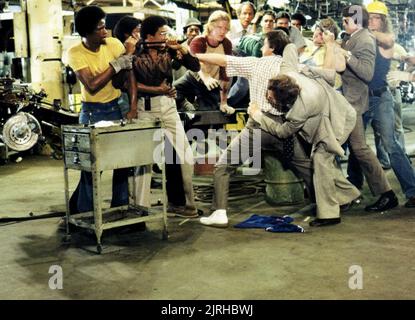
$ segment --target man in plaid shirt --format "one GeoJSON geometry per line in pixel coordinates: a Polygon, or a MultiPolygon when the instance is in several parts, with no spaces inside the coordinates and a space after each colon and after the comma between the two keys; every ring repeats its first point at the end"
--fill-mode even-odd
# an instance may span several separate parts
{"type": "MultiPolygon", "coordinates": [[[[277,122],[283,123],[282,114],[276,111],[269,103],[266,97],[268,81],[280,74],[282,59],[282,53],[287,45],[293,46],[290,42],[287,35],[281,30],[268,32],[265,37],[264,45],[262,49],[263,58],[249,57],[237,57],[209,54],[196,54],[200,61],[226,67],[227,76],[241,76],[247,78],[249,82],[251,100],[257,103],[266,116],[277,122]]],[[[209,216],[200,220],[202,224],[219,227],[225,227],[229,224],[226,212],[228,198],[230,174],[234,173],[237,167],[249,158],[249,153],[242,152],[247,145],[251,153],[255,157],[261,154],[261,148],[270,147],[276,150],[276,155],[283,155],[283,140],[261,130],[260,125],[250,118],[245,127],[229,146],[219,159],[215,169],[214,180],[215,193],[213,206],[216,210],[209,216]]],[[[297,141],[294,145],[294,155],[288,166],[304,180],[306,185],[312,195],[312,166],[309,156],[301,143],[297,141]]],[[[254,161],[254,167],[259,164],[259,169],[261,161],[254,161]]]]}

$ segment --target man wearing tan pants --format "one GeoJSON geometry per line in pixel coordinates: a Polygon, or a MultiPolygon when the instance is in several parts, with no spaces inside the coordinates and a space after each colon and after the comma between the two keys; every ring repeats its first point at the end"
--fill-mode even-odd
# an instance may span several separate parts
{"type": "Polygon", "coordinates": [[[337,93],[326,81],[334,82],[335,71],[303,70],[301,74],[297,72],[297,50],[293,44],[283,45],[282,50],[278,50],[284,39],[277,39],[278,34],[272,31],[266,37],[263,49],[264,58],[251,58],[221,57],[217,55],[198,55],[200,60],[226,66],[228,73],[239,72],[250,80],[250,89],[256,88],[252,95],[254,99],[248,110],[250,117],[246,127],[232,142],[224,155],[220,158],[215,171],[215,211],[208,217],[201,217],[200,221],[203,225],[224,227],[228,225],[226,199],[228,192],[227,177],[237,161],[242,162],[246,159],[233,159],[232,154],[238,156],[239,145],[249,147],[254,155],[259,154],[264,143],[274,145],[276,154],[286,159],[309,186],[312,175],[317,204],[317,218],[309,224],[316,227],[332,225],[340,223],[340,206],[347,204],[359,197],[360,193],[342,174],[335,162],[335,155],[343,156],[344,150],[340,147],[353,129],[357,114],[344,97],[337,93]],[[274,74],[264,88],[264,81],[255,81],[262,77],[268,77],[266,70],[274,70],[274,74]],[[253,129],[260,129],[261,139],[255,143],[255,139],[249,135],[253,129]],[[305,153],[307,144],[312,154],[305,153]],[[278,54],[283,56],[282,62],[278,54]],[[292,94],[290,90],[298,90],[292,94]],[[274,55],[270,54],[271,47],[274,55]],[[262,100],[267,99],[267,104],[262,100]]]}
{"type": "MultiPolygon", "coordinates": [[[[248,112],[252,118],[260,124],[261,129],[280,139],[287,139],[291,136],[301,137],[312,145],[311,157],[313,165],[313,181],[315,192],[317,208],[317,219],[311,222],[309,226],[326,226],[340,223],[340,206],[351,202],[360,196],[359,190],[350,183],[343,175],[335,160],[335,156],[343,156],[344,154],[341,144],[345,142],[355,123],[356,113],[351,105],[324,80],[314,72],[306,70],[301,73],[294,71],[287,71],[282,75],[270,80],[267,93],[268,98],[273,107],[285,113],[286,121],[282,124],[272,121],[262,113],[260,109],[254,104],[249,107],[248,112]],[[324,96],[324,104],[320,101],[324,96]]],[[[334,72],[330,82],[334,82],[334,72]]]]}
{"type": "MultiPolygon", "coordinates": [[[[175,150],[180,161],[181,170],[186,203],[186,207],[184,212],[177,212],[176,215],[184,217],[198,217],[195,205],[192,178],[194,161],[192,151],[176,108],[175,100],[167,96],[158,96],[151,98],[151,111],[143,112],[144,108],[144,99],[139,99],[138,103],[139,119],[160,119],[163,121],[165,138],[168,139],[175,150]]],[[[151,179],[151,165],[138,167],[135,177],[135,188],[136,192],[135,197],[136,204],[146,207],[151,207],[150,199],[151,179]]],[[[167,163],[173,162],[171,150],[166,150],[165,158],[167,163]]]]}
{"type": "MultiPolygon", "coordinates": [[[[173,40],[167,40],[167,23],[162,17],[151,16],[143,20],[141,27],[141,38],[146,41],[143,50],[136,55],[134,68],[139,94],[138,110],[139,114],[138,118],[159,118],[164,124],[166,138],[170,141],[176,152],[180,162],[184,193],[186,202],[184,207],[172,212],[177,216],[192,218],[198,217],[198,212],[195,205],[192,179],[194,162],[192,152],[175,105],[176,90],[171,85],[173,79],[172,68],[173,59],[182,64],[187,68],[196,72],[200,70],[200,65],[198,59],[190,55],[187,49],[173,40]]],[[[137,168],[134,180],[136,193],[133,197],[135,204],[150,208],[151,165],[137,168]]],[[[172,152],[166,152],[166,163],[173,163],[172,152]]]]}

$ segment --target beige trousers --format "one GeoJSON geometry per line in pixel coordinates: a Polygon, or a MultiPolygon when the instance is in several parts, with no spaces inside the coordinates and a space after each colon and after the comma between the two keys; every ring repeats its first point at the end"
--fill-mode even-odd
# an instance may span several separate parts
{"type": "MultiPolygon", "coordinates": [[[[140,98],[138,103],[139,119],[152,118],[158,118],[163,122],[165,131],[165,138],[169,139],[176,152],[181,164],[181,169],[186,202],[186,207],[193,209],[195,208],[194,192],[192,180],[194,163],[193,154],[181,121],[176,109],[175,100],[166,96],[158,96],[151,99],[151,111],[144,112],[144,100],[140,98]]],[[[152,172],[150,164],[136,168],[134,177],[129,180],[130,186],[129,190],[135,190],[135,193],[130,195],[134,204],[146,207],[151,207],[150,190],[151,192],[151,178],[152,172]]],[[[172,160],[172,153],[166,150],[165,157],[166,163],[172,160]]]]}
{"type": "Polygon", "coordinates": [[[360,191],[345,178],[341,170],[338,166],[335,160],[335,155],[326,151],[322,143],[315,151],[313,155],[313,169],[314,167],[313,181],[315,192],[317,208],[317,218],[324,219],[336,218],[340,217],[340,206],[346,204],[359,197],[360,191]]]}

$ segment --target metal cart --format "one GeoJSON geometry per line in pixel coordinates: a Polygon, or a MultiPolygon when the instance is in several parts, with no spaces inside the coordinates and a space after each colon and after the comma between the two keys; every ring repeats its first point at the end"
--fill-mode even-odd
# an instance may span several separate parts
{"type": "Polygon", "coordinates": [[[121,121],[115,122],[115,126],[99,127],[83,125],[68,125],[62,126],[62,135],[64,158],[64,175],[66,210],[66,235],[63,241],[70,242],[69,224],[95,231],[97,242],[97,252],[102,253],[101,237],[104,230],[127,225],[150,221],[160,221],[162,226],[162,239],[167,239],[166,186],[165,169],[163,163],[162,170],[162,187],[163,207],[162,211],[139,207],[131,204],[114,208],[103,210],[102,203],[101,171],[153,164],[153,153],[156,147],[162,143],[164,138],[163,133],[157,135],[161,139],[154,139],[156,132],[161,129],[161,122],[157,120],[138,120],[133,123],[126,124],[121,121]],[[68,169],[83,170],[91,172],[93,185],[93,211],[70,215],[68,173],[68,169]],[[143,209],[149,212],[148,216],[142,216],[138,214],[143,209]]]}

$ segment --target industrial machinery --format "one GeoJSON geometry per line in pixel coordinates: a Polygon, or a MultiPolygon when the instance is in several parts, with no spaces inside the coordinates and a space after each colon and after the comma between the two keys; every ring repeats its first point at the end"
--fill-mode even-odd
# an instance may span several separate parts
{"type": "Polygon", "coordinates": [[[43,97],[42,93],[36,95],[29,91],[27,87],[23,86],[17,86],[13,84],[13,79],[8,78],[0,79],[0,118],[1,138],[4,144],[10,149],[17,151],[24,151],[33,147],[39,139],[42,133],[41,127],[38,121],[33,115],[33,111],[43,97]]]}
{"type": "Polygon", "coordinates": [[[53,156],[60,158],[61,156],[60,126],[64,124],[74,124],[78,122],[78,115],[61,109],[59,103],[51,104],[44,101],[46,95],[44,91],[36,92],[29,88],[28,84],[23,84],[10,78],[0,78],[0,159],[4,161],[8,160],[10,155],[31,149],[38,143],[49,143],[54,151],[53,156]]]}

